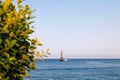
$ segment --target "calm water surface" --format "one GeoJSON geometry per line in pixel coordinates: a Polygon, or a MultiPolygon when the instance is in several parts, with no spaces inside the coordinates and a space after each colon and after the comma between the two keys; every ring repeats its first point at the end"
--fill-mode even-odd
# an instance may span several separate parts
{"type": "Polygon", "coordinates": [[[69,59],[68,61],[64,62],[60,62],[56,59],[47,59],[42,62],[43,61],[37,61],[36,63],[37,67],[37,71],[30,71],[29,73],[31,74],[30,78],[26,78],[23,80],[120,80],[120,59],[69,59]]]}

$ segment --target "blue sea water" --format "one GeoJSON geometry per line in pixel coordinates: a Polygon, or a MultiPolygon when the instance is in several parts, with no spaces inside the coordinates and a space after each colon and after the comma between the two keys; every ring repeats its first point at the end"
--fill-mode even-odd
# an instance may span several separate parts
{"type": "Polygon", "coordinates": [[[28,78],[23,79],[25,80],[120,80],[120,59],[70,59],[67,61],[63,62],[59,62],[59,60],[55,59],[46,59],[43,61],[38,61],[36,62],[37,70],[35,71],[30,71],[29,74],[32,75],[28,78]]]}

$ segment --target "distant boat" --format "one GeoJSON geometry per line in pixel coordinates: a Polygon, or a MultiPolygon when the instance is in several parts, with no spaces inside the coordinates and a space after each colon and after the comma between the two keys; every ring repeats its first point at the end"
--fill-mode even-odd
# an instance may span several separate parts
{"type": "Polygon", "coordinates": [[[63,62],[61,61],[65,61],[65,60],[63,56],[63,52],[61,50],[61,56],[59,60],[59,61],[63,62]]]}

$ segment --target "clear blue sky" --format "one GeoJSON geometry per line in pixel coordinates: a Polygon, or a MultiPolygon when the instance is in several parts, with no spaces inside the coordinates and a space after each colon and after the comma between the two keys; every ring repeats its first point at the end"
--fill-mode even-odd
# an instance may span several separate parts
{"type": "Polygon", "coordinates": [[[30,5],[32,9],[36,9],[36,10],[33,15],[36,16],[34,25],[36,29],[35,28],[35,33],[31,36],[34,37],[39,37],[39,38],[43,44],[43,48],[50,48],[52,53],[49,57],[50,58],[59,58],[60,54],[60,50],[63,50],[64,56],[67,58],[120,58],[120,0],[27,0],[24,2],[30,5]]]}

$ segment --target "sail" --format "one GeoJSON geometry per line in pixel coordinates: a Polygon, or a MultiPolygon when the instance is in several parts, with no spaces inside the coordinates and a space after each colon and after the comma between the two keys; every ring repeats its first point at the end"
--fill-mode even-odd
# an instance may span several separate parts
{"type": "Polygon", "coordinates": [[[63,52],[61,49],[61,55],[59,61],[64,61],[63,52]]]}

